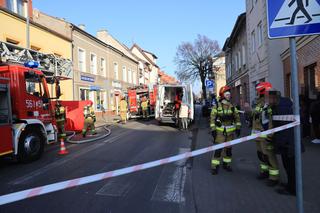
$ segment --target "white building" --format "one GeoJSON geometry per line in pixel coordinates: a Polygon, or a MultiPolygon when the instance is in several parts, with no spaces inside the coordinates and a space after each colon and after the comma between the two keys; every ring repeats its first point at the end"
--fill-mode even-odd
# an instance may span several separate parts
{"type": "Polygon", "coordinates": [[[247,33],[248,55],[250,91],[250,100],[254,100],[255,96],[255,84],[260,81],[268,81],[272,83],[273,87],[281,91],[282,95],[284,91],[283,63],[280,56],[283,51],[288,48],[289,44],[288,39],[280,39],[272,40],[268,39],[268,33],[266,4],[266,0],[246,0],[246,11],[247,33]]]}

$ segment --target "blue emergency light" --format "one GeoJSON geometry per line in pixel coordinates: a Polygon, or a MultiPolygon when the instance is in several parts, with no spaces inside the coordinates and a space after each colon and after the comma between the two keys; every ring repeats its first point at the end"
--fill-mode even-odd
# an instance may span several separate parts
{"type": "Polygon", "coordinates": [[[24,65],[25,67],[32,68],[38,68],[39,66],[39,62],[35,61],[27,61],[29,62],[25,62],[24,65]]]}

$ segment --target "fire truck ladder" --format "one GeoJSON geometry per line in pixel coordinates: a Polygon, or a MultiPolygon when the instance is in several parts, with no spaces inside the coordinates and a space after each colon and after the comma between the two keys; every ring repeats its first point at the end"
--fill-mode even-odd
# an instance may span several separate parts
{"type": "Polygon", "coordinates": [[[69,79],[73,77],[72,64],[71,60],[60,57],[53,54],[47,54],[43,53],[33,50],[20,47],[16,45],[0,41],[0,63],[14,63],[23,65],[28,62],[33,61],[38,62],[39,66],[37,69],[41,70],[47,77],[54,76],[69,79]]]}

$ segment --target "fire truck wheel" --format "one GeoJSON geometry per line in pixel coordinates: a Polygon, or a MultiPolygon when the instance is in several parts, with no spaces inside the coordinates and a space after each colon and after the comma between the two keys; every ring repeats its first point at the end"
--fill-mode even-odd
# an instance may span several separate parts
{"type": "Polygon", "coordinates": [[[41,132],[36,128],[32,127],[33,128],[28,128],[23,132],[22,133],[20,137],[18,149],[18,160],[21,162],[25,163],[30,162],[36,160],[40,158],[43,152],[44,148],[45,139],[41,132]]]}

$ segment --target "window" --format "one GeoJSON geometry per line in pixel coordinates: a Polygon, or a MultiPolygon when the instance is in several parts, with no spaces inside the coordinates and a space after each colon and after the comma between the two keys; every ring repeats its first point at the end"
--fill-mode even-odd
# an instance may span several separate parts
{"type": "Polygon", "coordinates": [[[26,16],[25,11],[25,9],[24,4],[25,6],[24,0],[17,0],[17,13],[22,16],[26,16]]]}
{"type": "Polygon", "coordinates": [[[124,82],[127,82],[127,73],[126,66],[123,66],[122,69],[122,78],[124,82]]]}
{"type": "Polygon", "coordinates": [[[10,38],[6,38],[6,42],[10,43],[11,44],[18,45],[20,42],[16,40],[10,38]]]}
{"type": "Polygon", "coordinates": [[[252,54],[255,52],[256,48],[256,35],[254,30],[251,34],[251,48],[252,54]]]}
{"type": "Polygon", "coordinates": [[[6,8],[11,11],[15,13],[17,13],[22,16],[26,16],[25,11],[25,4],[24,0],[6,0],[6,8]]]}
{"type": "Polygon", "coordinates": [[[31,49],[37,51],[38,51],[42,48],[32,45],[31,45],[31,49]]]}
{"type": "Polygon", "coordinates": [[[106,62],[104,58],[101,58],[100,61],[100,73],[102,76],[106,76],[106,62]]]}
{"type": "Polygon", "coordinates": [[[118,65],[115,61],[114,66],[114,79],[117,80],[119,79],[118,66],[118,65]]]}
{"type": "Polygon", "coordinates": [[[91,73],[96,75],[97,73],[97,56],[95,54],[91,53],[90,56],[90,71],[91,73]]]}
{"type": "Polygon", "coordinates": [[[241,59],[241,53],[239,49],[237,56],[238,58],[238,69],[241,69],[241,64],[242,66],[241,59]]]}
{"type": "Polygon", "coordinates": [[[135,71],[133,71],[133,84],[137,85],[137,72],[135,71]]]}
{"type": "Polygon", "coordinates": [[[258,29],[257,27],[258,33],[258,46],[260,47],[262,45],[263,41],[263,35],[262,24],[261,21],[258,25],[258,29]]]}
{"type": "Polygon", "coordinates": [[[26,91],[28,93],[31,95],[38,97],[48,97],[46,93],[45,95],[45,89],[44,91],[42,83],[42,79],[40,76],[33,74],[25,73],[26,91]]]}
{"type": "Polygon", "coordinates": [[[86,62],[85,64],[86,58],[86,54],[84,50],[79,48],[78,51],[78,67],[79,71],[84,72],[85,72],[86,68],[86,62]]]}
{"type": "MultiPolygon", "coordinates": [[[[238,66],[238,60],[237,62],[238,59],[236,54],[234,57],[234,71],[236,71],[238,66]]],[[[232,72],[232,71],[231,70],[231,72],[232,72]]]]}
{"type": "Polygon", "coordinates": [[[244,43],[242,46],[242,65],[246,65],[246,51],[244,43]]]}
{"type": "Polygon", "coordinates": [[[6,5],[7,9],[13,11],[14,13],[14,0],[6,0],[6,5]]]}
{"type": "Polygon", "coordinates": [[[130,67],[128,70],[128,83],[132,83],[132,71],[130,67]]]}

